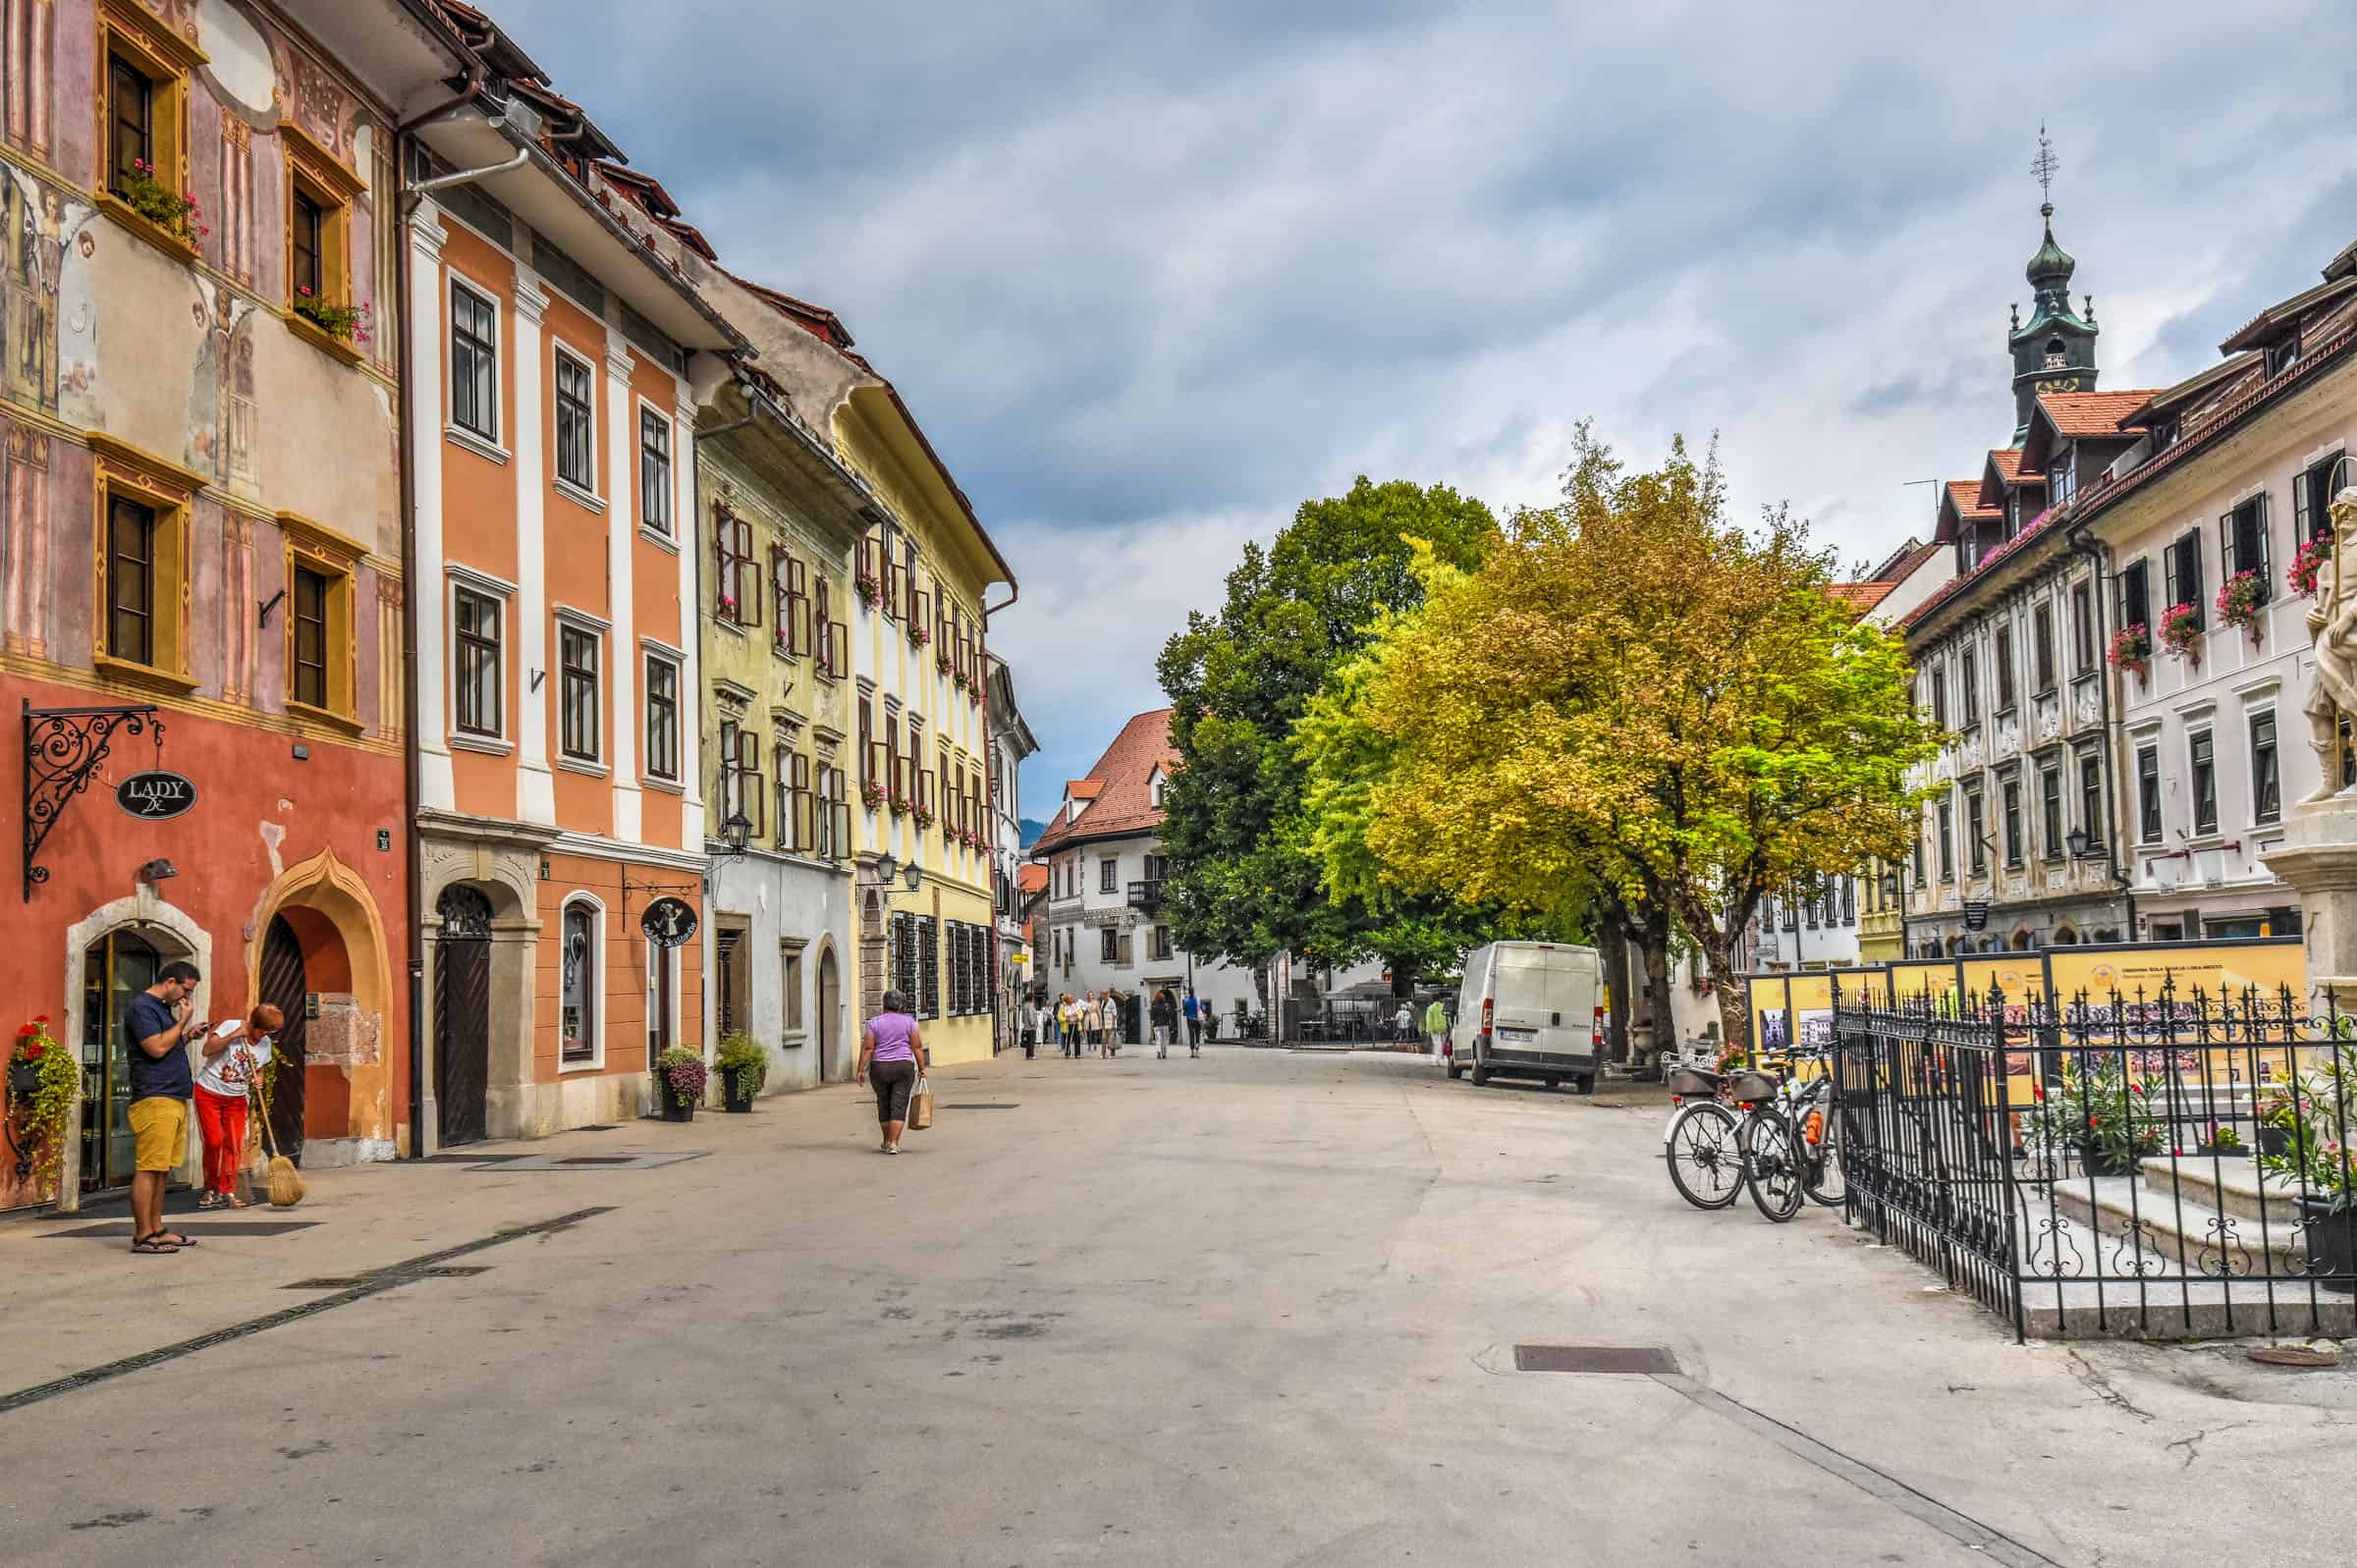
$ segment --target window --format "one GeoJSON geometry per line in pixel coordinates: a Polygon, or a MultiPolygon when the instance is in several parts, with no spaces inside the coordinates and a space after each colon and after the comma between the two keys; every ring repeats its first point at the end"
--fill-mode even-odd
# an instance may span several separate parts
{"type": "Polygon", "coordinates": [[[747,1014],[750,998],[749,958],[746,924],[739,922],[719,926],[715,932],[715,974],[714,995],[717,1031],[724,1037],[746,1027],[751,1021],[747,1014]]]}
{"type": "Polygon", "coordinates": [[[2165,560],[2166,574],[2165,584],[2168,608],[2190,607],[2195,627],[2206,626],[2201,566],[2201,536],[2198,530],[2189,530],[2168,548],[2165,560]]]}
{"type": "Polygon", "coordinates": [[[680,949],[663,947],[650,943],[645,945],[648,969],[647,1013],[647,1047],[650,1060],[677,1043],[680,965],[680,949]]]}
{"type": "Polygon", "coordinates": [[[795,657],[806,657],[813,651],[812,604],[808,594],[808,566],[780,547],[772,548],[770,562],[771,588],[776,620],[775,644],[777,651],[795,657]]]}
{"type": "Polygon", "coordinates": [[[591,368],[561,349],[555,351],[556,470],[558,479],[583,491],[595,493],[594,398],[591,368]]]}
{"type": "Polygon", "coordinates": [[[2293,482],[2294,514],[2293,538],[2300,543],[2330,534],[2332,526],[2330,511],[2330,500],[2342,489],[2357,483],[2357,467],[2347,456],[2336,454],[2296,475],[2293,482]]]}
{"type": "Polygon", "coordinates": [[[778,786],[783,800],[778,832],[781,845],[801,853],[813,853],[818,845],[820,813],[817,793],[813,786],[811,759],[781,742],[777,759],[778,786]]]}
{"type": "Polygon", "coordinates": [[[784,1003],[785,1030],[789,1034],[800,1034],[804,1029],[804,1002],[802,987],[802,954],[800,948],[781,946],[781,991],[784,1003]]]}
{"type": "Polygon", "coordinates": [[[2214,745],[2211,731],[2203,730],[2189,736],[2191,771],[2190,786],[2194,833],[2198,836],[2215,833],[2218,825],[2214,745]]]}
{"type": "Polygon", "coordinates": [[[106,652],[112,657],[144,666],[158,666],[157,606],[159,525],[157,509],[127,497],[110,496],[108,514],[108,575],[110,612],[106,652]]]}
{"type": "Polygon", "coordinates": [[[1153,959],[1159,961],[1172,959],[1174,952],[1170,930],[1165,925],[1156,925],[1151,929],[1150,954],[1153,959]]]}
{"type": "Polygon", "coordinates": [[[680,665],[671,658],[649,652],[645,658],[645,770],[650,777],[677,784],[681,778],[681,749],[679,700],[680,665]]]}
{"type": "Polygon", "coordinates": [[[108,60],[109,100],[107,108],[111,135],[108,189],[120,197],[142,172],[139,166],[156,167],[155,122],[156,100],[155,86],[144,70],[119,53],[110,53],[108,60]]]}
{"type": "Polygon", "coordinates": [[[578,900],[566,904],[561,921],[561,1061],[568,1063],[593,1062],[599,1055],[596,1007],[602,962],[599,939],[599,910],[590,903],[578,900]]]}
{"type": "Polygon", "coordinates": [[[747,627],[760,624],[761,574],[754,559],[754,533],[749,521],[727,511],[721,504],[715,502],[716,616],[724,622],[747,627]]]}
{"type": "Polygon", "coordinates": [[[2106,839],[2106,803],[2103,789],[2102,761],[2100,755],[2091,753],[2080,758],[2080,827],[2086,833],[2089,849],[2101,848],[2106,839]]]}
{"type": "Polygon", "coordinates": [[[2150,609],[2149,564],[2140,558],[2123,568],[2120,574],[2120,627],[2143,626],[2149,633],[2156,630],[2150,609]]]}
{"type": "Polygon", "coordinates": [[[2015,682],[2011,626],[2007,624],[1998,627],[1995,640],[1997,707],[2000,712],[2009,711],[2014,705],[2014,688],[2015,682]]]}
{"type": "Polygon", "coordinates": [[[295,702],[325,710],[330,704],[328,648],[330,581],[327,575],[302,565],[294,569],[290,599],[292,640],[290,666],[290,696],[295,702]]]}
{"type": "Polygon", "coordinates": [[[2004,861],[2007,868],[2019,868],[2023,862],[2021,836],[2021,786],[2018,779],[2004,781],[2001,789],[2001,802],[2004,861]]]}
{"type": "Polygon", "coordinates": [[[2067,446],[2058,450],[2047,464],[2050,502],[2055,507],[2067,506],[2076,496],[2076,474],[2073,449],[2067,446]]]}
{"type": "Polygon", "coordinates": [[[2272,596],[2266,517],[2265,494],[2255,496],[2220,518],[2222,579],[2228,582],[2246,571],[2253,574],[2258,603],[2265,604],[2272,596]]]}
{"type": "Polygon", "coordinates": [[[451,417],[455,425],[492,442],[499,437],[497,354],[497,316],[494,302],[454,281],[451,292],[452,334],[451,351],[452,401],[451,417]]]}
{"type": "Polygon", "coordinates": [[[561,626],[561,676],[560,680],[561,726],[560,741],[562,754],[578,761],[594,763],[602,759],[602,732],[599,636],[594,631],[571,625],[561,626]]]}
{"type": "Polygon", "coordinates": [[[2061,772],[2057,767],[2042,770],[2040,784],[2042,822],[2045,858],[2053,861],[2063,855],[2066,833],[2063,816],[2061,772]]]}
{"type": "Polygon", "coordinates": [[[848,656],[848,627],[832,619],[830,581],[822,574],[816,583],[814,606],[815,632],[817,637],[816,670],[821,676],[832,679],[841,677],[846,672],[848,656]]]}
{"type": "Polygon", "coordinates": [[[1935,670],[1931,676],[1931,705],[1935,726],[1945,730],[1947,727],[1947,713],[1945,675],[1943,671],[1935,670]]]}
{"type": "Polygon", "coordinates": [[[1113,929],[1107,928],[1100,931],[1100,957],[1102,962],[1113,963],[1118,961],[1119,951],[1119,936],[1113,929]]]}
{"type": "Polygon", "coordinates": [[[1100,861],[1100,892],[1109,893],[1119,892],[1118,876],[1119,858],[1105,858],[1100,861]]]}
{"type": "Polygon", "coordinates": [[[1944,798],[1938,804],[1938,825],[1941,876],[1943,883],[1953,883],[1955,874],[1953,849],[1954,845],[1952,802],[1944,798]]]}
{"type": "Polygon", "coordinates": [[[1968,641],[1962,652],[1959,664],[1959,679],[1963,724],[1966,730],[1976,726],[1981,718],[1977,675],[1977,651],[1968,641]]]}
{"type": "Polygon", "coordinates": [[[2259,824],[2275,823],[2280,820],[2280,786],[2275,716],[2272,711],[2251,715],[2249,720],[2254,812],[2253,821],[2259,824]]]}
{"type": "Polygon", "coordinates": [[[673,486],[671,449],[672,423],[651,409],[641,407],[639,421],[639,517],[642,525],[668,537],[673,532],[672,494],[673,486]]]}
{"type": "Polygon", "coordinates": [[[717,754],[719,815],[724,832],[728,822],[740,816],[745,821],[750,838],[762,837],[766,803],[763,796],[760,742],[757,734],[732,720],[720,724],[717,754]]]}
{"type": "Polygon", "coordinates": [[[2071,626],[2074,674],[2082,675],[2092,670],[2096,662],[2097,637],[2092,607],[2092,596],[2088,586],[2082,582],[2071,589],[2071,626]]]}
{"type": "Polygon", "coordinates": [[[500,602],[490,595],[461,586],[455,589],[453,613],[455,651],[454,702],[456,728],[463,732],[497,738],[502,732],[504,700],[500,602]]]}
{"type": "Polygon", "coordinates": [[[304,189],[299,188],[293,192],[290,222],[291,255],[290,286],[298,296],[325,297],[325,212],[320,202],[304,189]]]}
{"type": "Polygon", "coordinates": [[[2145,746],[2138,749],[2137,761],[2139,823],[2139,840],[2147,845],[2162,841],[2164,828],[2162,809],[2160,773],[2157,747],[2145,746]]]}
{"type": "Polygon", "coordinates": [[[1987,869],[1987,841],[1983,794],[1978,788],[1967,788],[1965,799],[1965,830],[1967,838],[1967,862],[1971,876],[1985,876],[1987,869]]]}

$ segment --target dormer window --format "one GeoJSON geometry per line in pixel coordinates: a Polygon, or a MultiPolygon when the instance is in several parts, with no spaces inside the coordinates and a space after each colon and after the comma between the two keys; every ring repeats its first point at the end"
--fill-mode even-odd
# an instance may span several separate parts
{"type": "Polygon", "coordinates": [[[1157,768],[1151,777],[1149,784],[1151,807],[1160,812],[1164,807],[1164,800],[1167,779],[1161,770],[1157,768]]]}
{"type": "Polygon", "coordinates": [[[2296,334],[2282,343],[2268,349],[2266,358],[2266,373],[2271,378],[2290,368],[2299,358],[2299,343],[2296,334]]]}
{"type": "Polygon", "coordinates": [[[2076,484],[2074,454],[2070,448],[2066,447],[2059,450],[2050,461],[2048,467],[2049,492],[2053,506],[2059,507],[2067,505],[2075,498],[2076,484]]]}

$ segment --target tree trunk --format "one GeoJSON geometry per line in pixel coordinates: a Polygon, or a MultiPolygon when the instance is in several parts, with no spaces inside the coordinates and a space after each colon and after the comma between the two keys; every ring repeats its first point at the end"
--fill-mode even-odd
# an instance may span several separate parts
{"type": "Polygon", "coordinates": [[[1397,999],[1412,998],[1417,972],[1414,958],[1387,958],[1386,964],[1392,975],[1392,995],[1397,999]]]}
{"type": "Polygon", "coordinates": [[[1724,1039],[1728,1047],[1748,1050],[1751,1044],[1748,989],[1733,972],[1732,956],[1733,941],[1719,931],[1713,930],[1696,937],[1708,962],[1720,1012],[1724,1039]]]}
{"type": "Polygon", "coordinates": [[[1653,1020],[1652,1043],[1657,1056],[1676,1046],[1670,978],[1668,916],[1665,911],[1648,919],[1649,928],[1644,951],[1647,985],[1652,1003],[1653,1020]]]}
{"type": "Polygon", "coordinates": [[[1622,930],[1620,912],[1616,909],[1600,923],[1599,944],[1611,1004],[1608,1019],[1608,1049],[1611,1061],[1626,1066],[1631,1060],[1629,1024],[1634,1001],[1628,945],[1622,930]]]}

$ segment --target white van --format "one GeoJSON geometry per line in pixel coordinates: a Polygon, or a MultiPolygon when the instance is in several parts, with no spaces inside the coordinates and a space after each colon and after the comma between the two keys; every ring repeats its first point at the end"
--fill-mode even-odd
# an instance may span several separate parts
{"type": "Polygon", "coordinates": [[[1600,956],[1596,949],[1572,945],[1535,942],[1499,942],[1475,950],[1466,959],[1446,1072],[1453,1080],[1470,1068],[1473,1083],[1480,1086],[1496,1076],[1541,1079],[1551,1088],[1569,1079],[1581,1094],[1591,1093],[1604,1056],[1604,1015],[1600,956]]]}

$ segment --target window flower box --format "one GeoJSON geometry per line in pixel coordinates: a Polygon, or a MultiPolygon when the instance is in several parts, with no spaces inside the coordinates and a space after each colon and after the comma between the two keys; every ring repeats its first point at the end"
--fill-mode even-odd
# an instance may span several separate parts
{"type": "MultiPolygon", "coordinates": [[[[939,675],[949,676],[953,675],[954,663],[948,653],[943,652],[936,655],[936,668],[939,675]]],[[[958,676],[956,683],[962,688],[962,676],[958,676]]]]}
{"type": "Polygon", "coordinates": [[[2172,656],[2197,663],[2203,630],[2198,611],[2192,603],[2184,603],[2172,607],[2163,614],[2159,635],[2162,648],[2172,656]]]}
{"type": "Polygon", "coordinates": [[[2286,571],[2287,585],[2293,593],[2314,597],[2319,591],[2323,566],[2331,559],[2335,542],[2332,534],[2328,532],[2310,539],[2299,548],[2286,571]]]}
{"type": "Polygon", "coordinates": [[[2221,622],[2244,631],[2255,644],[2261,640],[2264,619],[2264,582],[2256,569],[2245,569],[2237,572],[2220,586],[2215,602],[2221,622]]]}
{"type": "Polygon", "coordinates": [[[126,208],[193,251],[199,239],[210,234],[193,193],[176,192],[157,177],[153,166],[145,160],[135,160],[133,173],[118,190],[110,191],[126,208]]]}
{"type": "Polygon", "coordinates": [[[883,598],[883,590],[879,581],[873,574],[862,572],[856,576],[855,592],[864,605],[871,610],[880,608],[883,598]]]}
{"type": "Polygon", "coordinates": [[[931,642],[931,635],[929,629],[920,624],[911,623],[908,627],[906,633],[908,645],[913,649],[921,650],[931,642]]]}
{"type": "Polygon", "coordinates": [[[871,810],[881,807],[886,802],[886,791],[881,784],[871,782],[863,784],[861,791],[861,798],[865,808],[871,810]]]}
{"type": "Polygon", "coordinates": [[[2141,678],[2148,676],[2153,644],[2150,629],[2143,622],[2120,627],[2113,636],[2109,653],[2109,663],[2141,678]]]}

